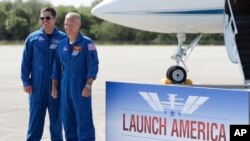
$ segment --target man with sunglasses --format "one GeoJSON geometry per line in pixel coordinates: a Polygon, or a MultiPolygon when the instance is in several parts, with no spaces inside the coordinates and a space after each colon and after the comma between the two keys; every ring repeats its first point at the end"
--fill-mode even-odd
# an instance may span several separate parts
{"type": "Polygon", "coordinates": [[[60,99],[57,97],[51,97],[51,85],[52,81],[51,78],[53,62],[54,62],[55,51],[58,45],[61,40],[67,37],[67,35],[56,28],[55,25],[57,18],[56,12],[54,8],[47,7],[40,10],[40,18],[41,28],[38,30],[30,34],[26,39],[23,54],[21,65],[21,77],[23,84],[23,88],[25,92],[29,94],[29,123],[27,135],[27,141],[40,141],[42,137],[45,119],[46,113],[47,108],[50,122],[50,132],[52,141],[63,141],[62,132],[62,126],[60,114],[60,99]]]}

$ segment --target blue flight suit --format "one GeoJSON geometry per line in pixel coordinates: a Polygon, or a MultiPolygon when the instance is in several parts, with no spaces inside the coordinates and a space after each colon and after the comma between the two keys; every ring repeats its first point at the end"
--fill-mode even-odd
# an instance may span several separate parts
{"type": "Polygon", "coordinates": [[[51,89],[52,81],[51,77],[54,59],[56,49],[58,45],[61,40],[67,37],[67,35],[56,28],[52,34],[48,35],[44,32],[43,28],[39,28],[41,29],[30,34],[27,38],[25,42],[25,48],[24,46],[23,56],[21,64],[21,78],[24,86],[32,86],[32,92],[29,96],[29,113],[30,111],[29,120],[29,125],[27,135],[27,141],[40,141],[43,133],[44,124],[45,120],[46,110],[48,108],[49,117],[50,121],[50,132],[52,141],[63,141],[62,134],[62,125],[60,111],[60,98],[54,99],[51,96],[51,89]]]}
{"type": "Polygon", "coordinates": [[[54,64],[53,69],[52,79],[59,79],[61,73],[61,89],[62,111],[62,116],[65,134],[67,141],[95,141],[95,131],[92,116],[91,97],[83,97],[82,92],[85,87],[88,78],[92,78],[95,79],[97,75],[99,62],[96,48],[94,44],[91,39],[85,36],[81,33],[79,33],[77,39],[73,44],[69,44],[69,38],[62,41],[57,50],[54,64]]]}

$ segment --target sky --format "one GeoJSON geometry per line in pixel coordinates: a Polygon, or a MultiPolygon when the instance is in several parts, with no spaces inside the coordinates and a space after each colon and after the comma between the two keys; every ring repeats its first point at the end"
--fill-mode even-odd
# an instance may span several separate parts
{"type": "Polygon", "coordinates": [[[48,1],[55,6],[63,5],[66,6],[72,5],[76,7],[83,6],[90,6],[93,1],[96,1],[94,0],[45,0],[43,1],[48,1]]]}
{"type": "MultiPolygon", "coordinates": [[[[91,6],[91,3],[96,0],[41,0],[39,1],[43,1],[50,2],[53,6],[57,6],[61,5],[66,6],[70,6],[70,5],[74,6],[78,8],[80,6],[91,6]]],[[[0,0],[1,1],[9,1],[7,0],[0,0]]],[[[11,1],[16,1],[14,0],[8,0],[11,1]]],[[[29,1],[27,0],[22,0],[25,1],[29,1]]]]}

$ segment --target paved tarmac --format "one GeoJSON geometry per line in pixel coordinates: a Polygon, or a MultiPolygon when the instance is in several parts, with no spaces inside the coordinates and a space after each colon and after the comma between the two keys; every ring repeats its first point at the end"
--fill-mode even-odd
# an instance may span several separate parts
{"type": "MultiPolygon", "coordinates": [[[[96,131],[96,141],[105,141],[105,82],[108,81],[129,82],[136,83],[157,84],[161,84],[160,80],[165,77],[166,70],[175,63],[170,57],[175,50],[175,47],[171,46],[97,46],[100,60],[100,70],[97,79],[94,83],[93,90],[93,114],[96,131]]],[[[0,126],[0,141],[16,141],[25,140],[28,122],[28,95],[23,92],[20,77],[20,65],[23,48],[22,46],[12,46],[0,46],[0,126]]],[[[195,86],[223,87],[226,88],[243,88],[243,81],[241,77],[241,71],[239,65],[231,63],[228,57],[224,46],[197,46],[194,50],[186,62],[186,64],[189,70],[188,74],[188,78],[192,79],[195,86]]],[[[44,132],[42,141],[50,141],[49,126],[49,122],[47,118],[45,125],[44,132]]]]}

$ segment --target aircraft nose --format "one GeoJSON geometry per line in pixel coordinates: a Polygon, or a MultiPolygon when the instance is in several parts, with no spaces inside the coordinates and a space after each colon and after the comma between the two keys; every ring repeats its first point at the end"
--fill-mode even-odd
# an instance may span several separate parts
{"type": "Polygon", "coordinates": [[[98,4],[98,5],[91,9],[91,14],[97,17],[99,17],[99,16],[101,12],[99,11],[102,11],[99,5],[101,4],[98,4]]]}
{"type": "Polygon", "coordinates": [[[109,4],[111,0],[105,0],[103,1],[94,7],[91,11],[91,13],[95,16],[99,18],[103,18],[103,16],[104,16],[107,11],[108,13],[108,9],[110,9],[109,5],[111,4],[109,4]]]}

